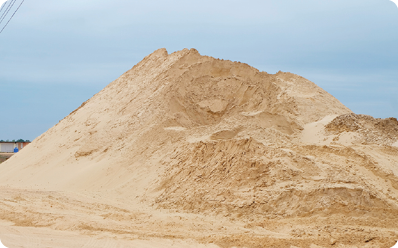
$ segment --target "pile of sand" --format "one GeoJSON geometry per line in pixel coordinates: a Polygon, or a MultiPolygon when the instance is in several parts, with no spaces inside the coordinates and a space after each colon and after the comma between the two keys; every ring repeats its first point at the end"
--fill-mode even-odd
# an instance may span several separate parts
{"type": "Polygon", "coordinates": [[[326,126],[326,130],[331,133],[336,134],[340,134],[344,132],[354,132],[360,135],[357,142],[369,144],[391,145],[398,141],[398,122],[396,118],[391,118],[383,119],[377,118],[377,119],[367,115],[357,115],[353,113],[349,113],[351,114],[342,115],[336,118],[326,126]]]}
{"type": "Polygon", "coordinates": [[[291,247],[326,247],[330,246],[359,247],[391,247],[398,236],[398,148],[394,146],[398,140],[396,119],[381,120],[354,114],[336,99],[313,83],[297,75],[282,72],[268,74],[242,63],[222,60],[200,55],[195,49],[180,51],[170,54],[163,48],[151,54],[9,160],[0,165],[0,210],[0,219],[22,226],[40,227],[78,233],[76,237],[87,235],[116,239],[162,239],[185,240],[224,247],[291,247]]]}

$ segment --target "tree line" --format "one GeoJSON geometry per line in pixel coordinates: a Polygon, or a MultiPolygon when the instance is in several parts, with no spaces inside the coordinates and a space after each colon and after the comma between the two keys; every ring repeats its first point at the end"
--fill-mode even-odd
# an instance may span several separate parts
{"type": "Polygon", "coordinates": [[[17,143],[22,142],[32,142],[29,140],[25,140],[21,139],[15,140],[10,140],[6,139],[8,140],[0,140],[0,142],[19,142],[17,143]]]}

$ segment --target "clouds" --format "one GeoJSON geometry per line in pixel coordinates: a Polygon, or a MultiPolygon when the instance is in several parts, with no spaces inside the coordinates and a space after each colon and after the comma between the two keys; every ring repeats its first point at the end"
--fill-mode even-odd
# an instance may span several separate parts
{"type": "MultiPolygon", "coordinates": [[[[52,58],[60,58],[64,64],[70,61],[82,61],[92,64],[96,61],[103,63],[131,58],[136,61],[159,47],[166,47],[170,50],[177,50],[186,47],[197,47],[200,52],[231,59],[240,59],[252,64],[264,64],[270,62],[268,58],[278,66],[290,64],[323,67],[327,68],[351,65],[361,67],[366,61],[362,58],[373,49],[378,49],[373,55],[390,59],[388,49],[393,41],[397,20],[388,14],[388,3],[384,6],[378,1],[291,1],[282,4],[277,1],[189,1],[148,1],[83,1],[51,2],[39,0],[23,9],[13,24],[13,30],[8,32],[9,36],[14,35],[14,39],[24,39],[34,46],[36,53],[40,53],[45,64],[52,58]],[[133,59],[134,54],[139,55],[133,59]]],[[[24,53],[35,55],[32,51],[25,49],[24,53]]],[[[373,67],[381,64],[374,62],[373,67]]]]}

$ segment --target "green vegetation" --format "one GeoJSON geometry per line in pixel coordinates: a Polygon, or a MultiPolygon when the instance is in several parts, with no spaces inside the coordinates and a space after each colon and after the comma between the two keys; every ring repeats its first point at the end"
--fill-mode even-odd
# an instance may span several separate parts
{"type": "Polygon", "coordinates": [[[21,139],[15,140],[10,140],[6,139],[8,140],[0,140],[0,142],[32,142],[29,140],[25,140],[21,139]]]}

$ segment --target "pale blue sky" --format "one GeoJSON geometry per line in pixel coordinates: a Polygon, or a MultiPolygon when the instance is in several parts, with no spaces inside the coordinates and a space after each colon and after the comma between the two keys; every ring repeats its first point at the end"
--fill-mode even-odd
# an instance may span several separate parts
{"type": "Polygon", "coordinates": [[[380,117],[398,117],[398,9],[394,3],[388,0],[227,0],[203,0],[199,1],[161,0],[134,1],[130,0],[70,0],[66,1],[26,0],[0,37],[0,139],[34,139],[62,119],[86,100],[156,49],[164,47],[170,52],[187,48],[196,48],[203,55],[247,63],[263,71],[274,73],[280,70],[295,73],[307,78],[326,90],[355,112],[380,117]]]}

